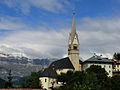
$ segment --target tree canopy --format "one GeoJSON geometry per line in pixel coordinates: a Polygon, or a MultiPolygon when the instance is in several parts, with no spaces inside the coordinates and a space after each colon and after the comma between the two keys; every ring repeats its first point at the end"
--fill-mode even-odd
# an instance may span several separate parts
{"type": "Polygon", "coordinates": [[[22,88],[34,88],[35,89],[42,88],[41,82],[39,80],[39,74],[36,72],[32,72],[30,76],[27,77],[29,78],[27,78],[22,86],[22,88]]]}
{"type": "Polygon", "coordinates": [[[0,78],[0,89],[3,88],[5,88],[6,81],[0,78]]]}
{"type": "Polygon", "coordinates": [[[120,53],[114,53],[113,58],[117,60],[120,60],[120,53]]]}
{"type": "Polygon", "coordinates": [[[82,71],[83,72],[75,71],[69,71],[65,74],[66,73],[61,73],[61,75],[58,75],[58,81],[63,82],[62,86],[57,90],[102,90],[100,89],[105,90],[119,90],[120,88],[120,78],[117,77],[118,80],[116,80],[116,77],[113,77],[111,78],[107,76],[107,73],[104,68],[101,68],[101,66],[97,66],[93,65],[85,71],[84,72],[82,71]],[[115,84],[113,83],[116,82],[115,84]]]}
{"type": "Polygon", "coordinates": [[[13,77],[10,69],[9,71],[7,79],[8,77],[8,81],[6,81],[5,86],[5,88],[13,88],[13,84],[12,81],[13,77]]]}

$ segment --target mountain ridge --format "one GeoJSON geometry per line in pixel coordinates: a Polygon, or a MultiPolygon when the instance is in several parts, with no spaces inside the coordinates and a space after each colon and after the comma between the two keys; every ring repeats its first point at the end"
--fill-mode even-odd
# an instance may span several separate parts
{"type": "Polygon", "coordinates": [[[31,59],[27,57],[23,56],[15,56],[11,54],[1,53],[0,54],[0,77],[3,79],[7,80],[7,77],[9,70],[12,70],[13,80],[17,80],[16,76],[17,77],[24,77],[30,75],[31,72],[37,72],[49,66],[51,62],[56,60],[58,59],[52,58],[54,59],[50,58],[42,58],[38,59],[40,58],[31,59]]]}

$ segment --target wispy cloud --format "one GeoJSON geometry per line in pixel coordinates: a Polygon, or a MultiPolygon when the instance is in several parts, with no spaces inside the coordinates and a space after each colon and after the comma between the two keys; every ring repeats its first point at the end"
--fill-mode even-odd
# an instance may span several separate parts
{"type": "Polygon", "coordinates": [[[78,28],[80,31],[79,33],[81,37],[80,40],[81,38],[81,47],[83,51],[80,52],[86,53],[82,56],[85,56],[88,52],[89,54],[92,53],[99,53],[103,54],[107,56],[109,55],[111,58],[114,52],[120,52],[120,46],[119,48],[120,42],[119,43],[120,35],[119,37],[120,31],[120,21],[119,17],[114,17],[116,18],[95,18],[97,19],[91,18],[87,18],[83,19],[83,21],[78,28]]]}
{"type": "Polygon", "coordinates": [[[26,28],[24,27],[28,27],[24,24],[23,23],[19,18],[7,17],[0,17],[0,29],[5,30],[21,30],[26,28]]]}
{"type": "Polygon", "coordinates": [[[17,10],[21,10],[24,14],[28,14],[30,11],[31,7],[41,8],[41,9],[52,12],[59,12],[62,11],[63,13],[66,7],[69,8],[70,4],[70,1],[68,0],[6,0],[2,1],[4,0],[0,1],[0,3],[2,3],[6,5],[11,8],[15,8],[17,10]]]}

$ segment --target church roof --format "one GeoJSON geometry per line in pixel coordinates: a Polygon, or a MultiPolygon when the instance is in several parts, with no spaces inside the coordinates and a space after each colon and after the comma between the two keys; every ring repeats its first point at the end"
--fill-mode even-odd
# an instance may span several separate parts
{"type": "Polygon", "coordinates": [[[56,78],[57,76],[56,70],[59,69],[74,69],[74,68],[69,58],[70,57],[65,57],[67,58],[63,58],[59,60],[55,61],[52,63],[51,64],[48,68],[47,68],[41,73],[40,77],[47,77],[56,78]]]}
{"type": "MultiPolygon", "coordinates": [[[[69,58],[70,57],[65,57],[67,58],[63,58],[59,60],[52,62],[49,67],[44,70],[41,74],[40,77],[47,77],[56,78],[57,76],[56,70],[61,69],[74,69],[74,67],[71,62],[69,58]]],[[[80,61],[79,59],[79,63],[82,63],[81,59],[80,61]]]]}
{"type": "Polygon", "coordinates": [[[83,62],[85,63],[89,63],[87,62],[92,63],[113,63],[110,59],[106,58],[102,58],[101,56],[94,55],[96,56],[93,56],[85,61],[83,62]]]}
{"type": "Polygon", "coordinates": [[[52,67],[56,69],[54,70],[59,69],[74,69],[74,67],[71,62],[69,58],[70,57],[65,57],[67,58],[63,58],[59,60],[55,61],[52,63],[51,64],[49,67],[49,68],[53,68],[52,67]]]}
{"type": "Polygon", "coordinates": [[[56,72],[54,69],[55,68],[48,68],[44,69],[45,70],[41,73],[40,77],[47,77],[56,78],[57,77],[57,73],[56,72]]]}

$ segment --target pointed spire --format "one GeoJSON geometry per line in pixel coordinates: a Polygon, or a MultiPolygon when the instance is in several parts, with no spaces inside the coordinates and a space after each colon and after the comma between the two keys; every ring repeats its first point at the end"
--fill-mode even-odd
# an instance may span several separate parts
{"type": "Polygon", "coordinates": [[[76,33],[76,23],[75,16],[75,12],[73,12],[73,16],[72,23],[72,33],[76,33]]]}
{"type": "Polygon", "coordinates": [[[72,29],[71,36],[71,40],[72,42],[76,33],[76,23],[75,16],[75,12],[73,12],[73,16],[72,23],[72,29]]]}

